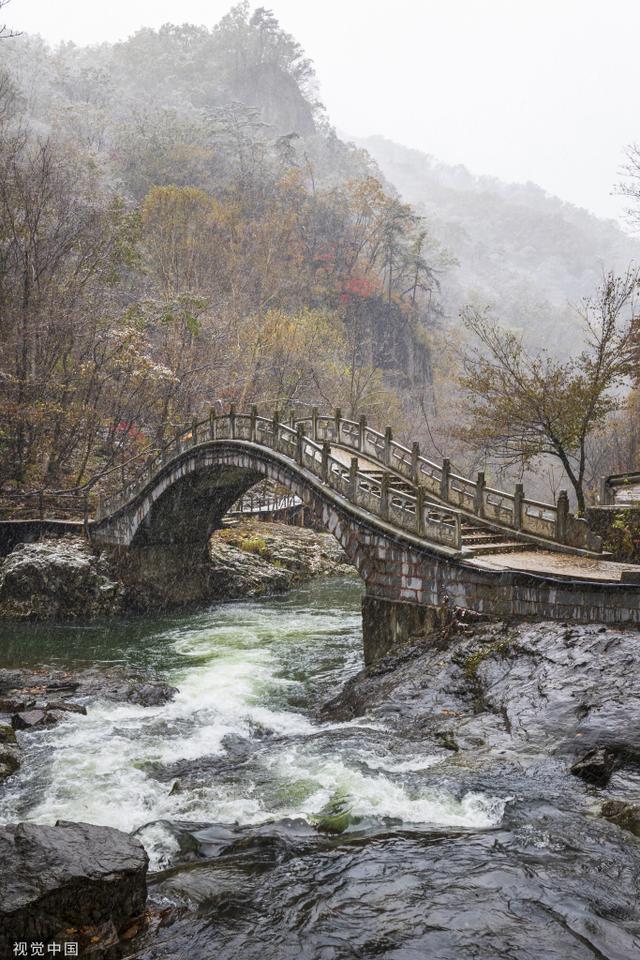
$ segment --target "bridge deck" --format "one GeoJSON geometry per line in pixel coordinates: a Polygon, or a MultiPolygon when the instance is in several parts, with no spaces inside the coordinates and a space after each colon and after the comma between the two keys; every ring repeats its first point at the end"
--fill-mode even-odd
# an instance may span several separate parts
{"type": "Polygon", "coordinates": [[[481,557],[475,557],[469,560],[471,564],[482,569],[495,570],[515,570],[567,578],[574,580],[596,580],[604,582],[620,582],[623,574],[632,574],[640,579],[640,565],[614,562],[604,559],[563,554],[541,550],[524,550],[516,553],[502,554],[486,554],[481,557]]]}

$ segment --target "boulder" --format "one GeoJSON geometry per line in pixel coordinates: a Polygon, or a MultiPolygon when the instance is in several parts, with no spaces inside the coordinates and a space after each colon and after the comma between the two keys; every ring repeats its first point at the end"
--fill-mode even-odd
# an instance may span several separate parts
{"type": "Polygon", "coordinates": [[[210,565],[209,570],[211,589],[211,600],[222,600],[252,597],[272,593],[283,592],[291,587],[293,580],[290,571],[279,567],[260,556],[248,550],[244,550],[217,537],[212,537],[209,549],[210,565]]]}
{"type": "Polygon", "coordinates": [[[44,709],[34,709],[32,710],[14,714],[11,719],[12,726],[14,730],[30,730],[39,727],[54,725],[60,717],[60,713],[50,712],[44,709]]]}
{"type": "Polygon", "coordinates": [[[224,546],[230,547],[244,555],[239,558],[241,568],[245,564],[247,555],[256,557],[268,567],[287,574],[290,586],[317,576],[353,575],[354,571],[338,542],[331,534],[277,522],[262,522],[255,520],[244,520],[237,525],[220,530],[210,539],[210,554],[214,564],[230,555],[220,548],[224,546]]]}
{"type": "Polygon", "coordinates": [[[29,709],[35,705],[35,701],[31,700],[21,699],[9,697],[0,698],[0,713],[11,714],[24,711],[29,709]]]}
{"type": "Polygon", "coordinates": [[[126,698],[129,702],[144,706],[159,706],[171,701],[178,692],[178,688],[159,682],[143,682],[137,683],[135,682],[128,684],[128,690],[126,694],[126,698]]]}
{"type": "Polygon", "coordinates": [[[46,710],[50,711],[69,712],[83,715],[87,715],[87,708],[83,705],[66,701],[50,701],[46,703],[46,710]]]}
{"type": "Polygon", "coordinates": [[[570,769],[571,773],[592,784],[601,787],[605,786],[618,765],[618,759],[616,753],[608,748],[597,747],[588,752],[573,764],[570,769]]]}
{"type": "Polygon", "coordinates": [[[0,861],[4,865],[0,875],[0,956],[11,956],[14,941],[47,941],[70,939],[63,935],[64,930],[106,926],[123,932],[145,908],[148,858],[141,842],[114,828],[59,821],[55,826],[21,823],[0,828],[0,861]]]}
{"type": "Polygon", "coordinates": [[[121,587],[114,578],[104,558],[97,554],[84,539],[72,536],[42,541],[20,544],[0,563],[0,618],[43,620],[85,618],[117,613],[121,607],[121,587]]]}

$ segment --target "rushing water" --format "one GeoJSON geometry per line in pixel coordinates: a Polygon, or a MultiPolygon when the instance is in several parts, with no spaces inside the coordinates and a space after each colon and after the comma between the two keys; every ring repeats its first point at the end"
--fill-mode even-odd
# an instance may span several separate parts
{"type": "MultiPolygon", "coordinates": [[[[6,663],[44,662],[67,668],[98,664],[150,668],[180,689],[173,702],[153,708],[98,700],[90,704],[87,717],[71,715],[57,728],[24,738],[27,752],[21,773],[13,779],[0,807],[3,820],[26,819],[49,822],[59,818],[105,824],[130,831],[157,820],[253,824],[285,818],[315,819],[336,798],[349,807],[353,818],[485,828],[501,819],[502,801],[472,792],[458,799],[431,788],[429,770],[441,758],[411,749],[391,727],[361,721],[336,724],[315,722],[312,709],[361,667],[360,588],[355,581],[345,580],[307,586],[283,598],[219,606],[207,612],[171,620],[80,627],[18,628],[5,654],[6,663]]],[[[143,833],[156,866],[168,862],[174,841],[159,830],[143,833]]]]}

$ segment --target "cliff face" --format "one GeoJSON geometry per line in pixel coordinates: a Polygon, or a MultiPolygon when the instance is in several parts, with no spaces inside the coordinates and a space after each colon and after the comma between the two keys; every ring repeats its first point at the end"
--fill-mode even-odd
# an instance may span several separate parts
{"type": "Polygon", "coordinates": [[[231,101],[236,100],[248,107],[257,109],[262,121],[269,125],[272,133],[279,136],[294,133],[300,136],[309,136],[315,132],[315,124],[311,105],[303,95],[295,79],[285,73],[273,63],[259,63],[249,67],[235,76],[232,87],[228,90],[226,100],[231,101]]]}

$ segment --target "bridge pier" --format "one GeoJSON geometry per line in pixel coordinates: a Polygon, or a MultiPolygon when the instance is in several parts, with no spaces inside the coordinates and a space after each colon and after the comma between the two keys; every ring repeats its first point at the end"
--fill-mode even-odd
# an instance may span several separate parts
{"type": "Polygon", "coordinates": [[[154,543],[137,545],[106,547],[121,578],[127,585],[131,601],[136,608],[142,612],[146,610],[170,609],[210,602],[215,598],[216,585],[207,551],[198,549],[195,544],[175,543],[154,543]]]}
{"type": "Polygon", "coordinates": [[[362,615],[364,658],[365,666],[370,666],[415,637],[428,635],[444,623],[444,608],[427,605],[418,605],[411,603],[386,599],[365,594],[362,600],[362,615]]]}

